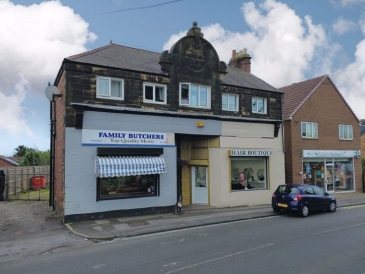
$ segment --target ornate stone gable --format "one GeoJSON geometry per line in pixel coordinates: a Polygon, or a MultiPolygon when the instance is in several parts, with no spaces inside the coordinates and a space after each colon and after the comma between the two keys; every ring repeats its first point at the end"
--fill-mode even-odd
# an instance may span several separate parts
{"type": "Polygon", "coordinates": [[[162,52],[159,62],[162,70],[171,76],[179,74],[179,75],[192,76],[199,78],[212,78],[210,79],[219,78],[220,74],[224,75],[227,68],[227,65],[219,60],[219,57],[216,51],[210,42],[204,39],[200,28],[198,27],[195,21],[192,28],[187,32],[186,36],[182,38],[174,44],[170,50],[162,52]]]}

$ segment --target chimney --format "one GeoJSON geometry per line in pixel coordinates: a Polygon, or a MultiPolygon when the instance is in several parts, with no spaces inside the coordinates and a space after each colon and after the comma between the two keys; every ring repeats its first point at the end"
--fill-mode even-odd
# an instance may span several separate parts
{"type": "Polygon", "coordinates": [[[232,57],[229,62],[229,66],[242,69],[244,71],[250,73],[251,71],[251,61],[250,61],[252,57],[247,53],[247,49],[246,48],[242,50],[244,51],[239,51],[237,54],[236,50],[232,50],[232,57]]]}

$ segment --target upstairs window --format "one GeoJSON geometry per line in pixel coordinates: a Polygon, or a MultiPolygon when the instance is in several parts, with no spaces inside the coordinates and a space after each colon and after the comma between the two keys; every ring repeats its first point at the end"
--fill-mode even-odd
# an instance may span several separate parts
{"type": "Polygon", "coordinates": [[[339,139],[342,140],[353,140],[353,130],[352,125],[339,125],[339,139]]]}
{"type": "Polygon", "coordinates": [[[230,94],[223,94],[222,97],[222,110],[233,111],[238,111],[238,95],[230,94]]]}
{"type": "Polygon", "coordinates": [[[267,102],[266,98],[253,97],[252,100],[252,113],[256,113],[265,114],[267,113],[267,102]]]}
{"type": "Polygon", "coordinates": [[[206,108],[210,108],[210,88],[209,86],[205,86],[187,83],[181,83],[180,86],[180,105],[185,106],[193,107],[206,108]]]}
{"type": "Polygon", "coordinates": [[[97,77],[97,85],[96,92],[97,98],[106,98],[110,99],[123,100],[124,98],[124,80],[122,79],[103,77],[97,77]]]}
{"type": "Polygon", "coordinates": [[[301,130],[302,138],[318,138],[318,127],[317,123],[309,122],[302,122],[301,125],[301,130]]]}
{"type": "Polygon", "coordinates": [[[162,85],[150,83],[144,83],[143,86],[143,101],[146,102],[162,104],[166,104],[166,100],[167,96],[166,97],[167,91],[166,93],[167,88],[166,85],[162,85]]]}

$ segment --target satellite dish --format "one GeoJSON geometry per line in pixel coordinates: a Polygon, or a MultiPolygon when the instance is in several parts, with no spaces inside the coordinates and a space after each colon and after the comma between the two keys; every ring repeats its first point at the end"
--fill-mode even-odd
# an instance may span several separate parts
{"type": "Polygon", "coordinates": [[[62,95],[61,94],[59,90],[56,86],[52,85],[50,85],[46,88],[45,93],[46,97],[51,101],[53,101],[53,97],[56,96],[58,97],[62,95]]]}

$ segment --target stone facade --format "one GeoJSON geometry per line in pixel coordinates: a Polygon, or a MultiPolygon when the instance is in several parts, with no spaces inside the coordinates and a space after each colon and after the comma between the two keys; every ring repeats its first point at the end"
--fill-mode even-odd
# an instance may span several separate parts
{"type": "Polygon", "coordinates": [[[159,53],[124,47],[112,43],[104,47],[64,59],[55,82],[62,94],[56,101],[55,170],[55,203],[56,211],[67,220],[78,220],[82,218],[101,218],[115,214],[139,214],[169,210],[174,207],[177,195],[183,193],[185,203],[192,203],[191,192],[191,165],[209,167],[210,189],[208,204],[218,206],[234,206],[261,203],[270,199],[273,189],[284,180],[284,161],[282,143],[282,93],[250,73],[239,68],[228,66],[220,60],[216,50],[204,37],[195,23],[185,37],[181,38],[170,50],[159,53]],[[83,129],[94,130],[104,129],[170,133],[174,134],[176,142],[173,147],[168,147],[161,150],[169,168],[167,175],[161,175],[161,195],[153,199],[147,198],[100,201],[94,197],[98,195],[94,167],[98,148],[82,146],[83,129]],[[268,167],[276,169],[268,171],[266,189],[252,193],[234,192],[230,189],[231,170],[228,149],[261,149],[273,151],[272,160],[265,158],[265,162],[273,161],[268,167]],[[181,103],[180,83],[190,83],[209,87],[209,107],[186,106],[181,103]],[[98,77],[123,79],[124,89],[124,96],[122,100],[100,98],[97,94],[97,85],[98,77]],[[165,85],[167,92],[166,103],[146,102],[144,98],[144,83],[165,85]],[[222,110],[222,94],[237,95],[239,109],[234,111],[222,110]],[[252,97],[264,98],[266,103],[266,111],[262,113],[252,112],[252,97]]]}

